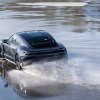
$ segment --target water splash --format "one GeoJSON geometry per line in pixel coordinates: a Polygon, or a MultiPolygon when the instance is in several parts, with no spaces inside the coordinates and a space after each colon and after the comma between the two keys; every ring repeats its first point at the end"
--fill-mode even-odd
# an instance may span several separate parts
{"type": "Polygon", "coordinates": [[[58,61],[54,61],[48,62],[46,61],[35,63],[29,66],[27,66],[22,70],[24,71],[13,70],[8,72],[8,83],[12,85],[13,84],[16,88],[16,84],[19,84],[19,86],[21,90],[26,89],[30,90],[28,91],[33,91],[37,93],[42,94],[47,96],[48,95],[53,95],[64,94],[65,90],[65,81],[64,72],[62,68],[62,61],[63,63],[63,64],[68,63],[65,60],[61,61],[60,60],[58,61]]]}
{"type": "MultiPolygon", "coordinates": [[[[96,85],[100,84],[100,79],[99,81],[100,76],[100,72],[99,74],[100,68],[95,64],[91,63],[90,59],[82,58],[74,57],[76,58],[70,59],[67,63],[67,61],[63,59],[64,60],[53,61],[49,62],[45,61],[37,63],[35,63],[29,66],[27,66],[21,71],[15,70],[9,71],[8,76],[10,81],[9,82],[9,83],[14,85],[19,84],[21,90],[28,88],[27,89],[28,89],[40,94],[51,95],[65,94],[66,90],[67,91],[66,87],[71,87],[66,85],[69,84],[74,84],[83,86],[84,85],[88,87],[88,85],[96,85]]],[[[26,92],[26,90],[25,89],[25,94],[26,92]]],[[[73,92],[73,89],[72,90],[73,92]]]]}

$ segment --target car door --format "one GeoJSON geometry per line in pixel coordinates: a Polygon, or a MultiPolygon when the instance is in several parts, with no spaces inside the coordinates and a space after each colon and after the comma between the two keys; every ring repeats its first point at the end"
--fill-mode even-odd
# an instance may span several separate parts
{"type": "Polygon", "coordinates": [[[11,36],[8,40],[8,42],[7,43],[3,43],[4,54],[5,58],[12,60],[11,59],[11,54],[10,50],[11,46],[10,48],[12,42],[13,44],[14,41],[14,36],[11,36]]]}
{"type": "Polygon", "coordinates": [[[25,44],[21,38],[17,35],[14,35],[13,37],[14,41],[10,44],[10,49],[9,50],[12,62],[13,61],[15,61],[15,56],[18,52],[18,55],[21,49],[21,46],[25,46],[25,44]]]}
{"type": "Polygon", "coordinates": [[[15,36],[13,36],[13,40],[14,39],[11,43],[10,41],[9,52],[10,56],[10,60],[15,61],[15,57],[17,50],[17,44],[15,36]]]}
{"type": "Polygon", "coordinates": [[[14,41],[10,43],[10,49],[9,50],[12,62],[13,61],[15,61],[15,55],[16,55],[20,45],[19,46],[20,42],[18,40],[18,36],[16,35],[13,36],[14,40],[14,41]]]}
{"type": "Polygon", "coordinates": [[[10,60],[13,61],[15,61],[15,56],[18,51],[19,51],[21,46],[25,46],[23,47],[27,46],[23,41],[18,35],[14,35],[12,36],[11,36],[7,43],[4,43],[4,52],[5,52],[4,56],[10,60]]]}

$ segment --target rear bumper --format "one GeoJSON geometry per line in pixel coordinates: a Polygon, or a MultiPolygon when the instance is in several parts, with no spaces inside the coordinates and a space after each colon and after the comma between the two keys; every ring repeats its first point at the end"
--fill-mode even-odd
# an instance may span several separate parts
{"type": "Polygon", "coordinates": [[[21,57],[21,58],[23,65],[28,65],[33,63],[34,62],[42,60],[50,60],[59,59],[65,57],[67,58],[67,51],[65,52],[56,53],[48,54],[43,54],[39,55],[41,54],[37,55],[27,55],[23,57],[21,57]]]}

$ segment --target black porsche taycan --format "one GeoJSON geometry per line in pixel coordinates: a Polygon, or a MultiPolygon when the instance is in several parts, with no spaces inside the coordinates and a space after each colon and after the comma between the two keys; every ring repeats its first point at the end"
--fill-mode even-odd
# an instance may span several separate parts
{"type": "Polygon", "coordinates": [[[52,57],[56,56],[61,57],[65,55],[67,55],[67,51],[66,49],[61,43],[57,43],[53,37],[47,32],[42,30],[32,30],[34,31],[29,31],[19,32],[13,35],[8,39],[3,39],[0,44],[1,57],[10,61],[14,63],[15,64],[17,69],[22,69],[23,65],[24,67],[25,62],[31,63],[30,62],[35,60],[37,59],[41,59],[47,57],[52,57]]]}

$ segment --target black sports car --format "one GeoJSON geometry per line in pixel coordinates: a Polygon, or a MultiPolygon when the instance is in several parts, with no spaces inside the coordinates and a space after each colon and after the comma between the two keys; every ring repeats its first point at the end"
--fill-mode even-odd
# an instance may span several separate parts
{"type": "Polygon", "coordinates": [[[32,60],[39,59],[47,57],[51,57],[58,56],[62,57],[62,56],[67,54],[67,51],[65,47],[61,44],[56,42],[54,39],[49,33],[42,30],[32,30],[34,31],[29,31],[19,32],[13,35],[8,39],[3,39],[1,42],[1,46],[0,44],[1,48],[0,49],[1,53],[1,57],[6,59],[9,60],[15,64],[16,64],[16,68],[18,69],[22,69],[22,66],[26,63],[24,62],[28,62],[28,63],[32,60]]]}

